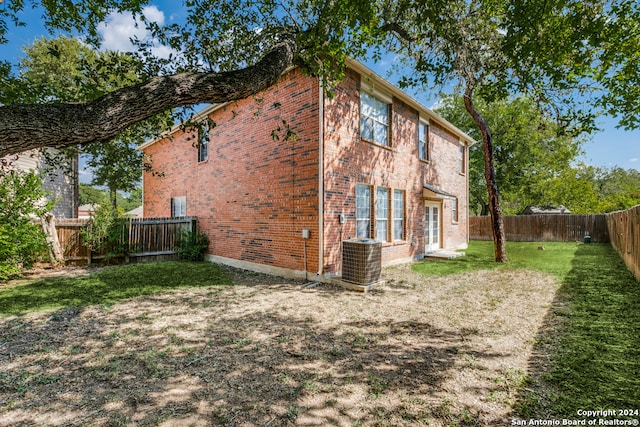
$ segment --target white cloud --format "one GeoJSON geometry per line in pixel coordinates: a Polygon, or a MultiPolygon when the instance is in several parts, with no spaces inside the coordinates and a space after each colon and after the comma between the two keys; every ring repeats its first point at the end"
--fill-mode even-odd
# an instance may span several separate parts
{"type": "Polygon", "coordinates": [[[432,110],[435,110],[444,106],[445,104],[443,99],[439,98],[429,107],[428,108],[432,110]]]}
{"type": "Polygon", "coordinates": [[[102,37],[102,48],[106,50],[111,50],[127,52],[135,50],[130,40],[132,37],[145,38],[148,33],[146,29],[137,25],[135,20],[130,12],[118,13],[113,12],[108,16],[106,21],[99,24],[98,30],[102,37]]]}
{"type": "Polygon", "coordinates": [[[176,56],[177,52],[177,51],[167,46],[163,45],[155,45],[151,50],[152,54],[156,57],[161,58],[169,58],[170,55],[176,56]]]}
{"type": "Polygon", "coordinates": [[[161,26],[164,25],[165,20],[165,16],[163,12],[156,7],[158,6],[148,6],[143,9],[143,14],[149,22],[154,22],[161,26]]]}
{"type": "Polygon", "coordinates": [[[640,161],[640,159],[636,157],[632,157],[634,158],[630,158],[628,161],[631,163],[638,163],[636,162],[640,161]]]}
{"type": "MultiPolygon", "coordinates": [[[[145,27],[144,23],[136,20],[131,12],[125,12],[121,13],[111,12],[106,20],[98,25],[98,30],[102,38],[102,48],[106,50],[111,50],[125,52],[131,52],[137,50],[131,41],[132,37],[141,40],[152,41],[150,33],[145,27]]],[[[156,23],[161,26],[165,23],[165,14],[155,6],[148,6],[143,9],[143,14],[148,21],[156,23]]],[[[171,53],[176,53],[169,48],[158,44],[152,48],[152,52],[155,56],[166,58],[171,53]]]]}

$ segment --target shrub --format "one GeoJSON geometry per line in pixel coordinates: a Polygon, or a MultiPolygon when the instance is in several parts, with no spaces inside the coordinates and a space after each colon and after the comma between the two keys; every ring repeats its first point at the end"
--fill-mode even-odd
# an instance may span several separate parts
{"type": "Polygon", "coordinates": [[[112,258],[124,255],[131,253],[134,248],[131,248],[127,238],[129,230],[129,226],[128,221],[120,216],[121,212],[113,208],[107,199],[105,198],[96,210],[94,214],[90,219],[86,226],[81,232],[82,239],[90,250],[100,255],[104,255],[107,262],[112,258]]]}
{"type": "Polygon", "coordinates": [[[111,237],[114,233],[113,229],[116,225],[117,221],[117,212],[107,203],[105,198],[88,222],[86,228],[81,231],[81,236],[84,242],[88,247],[92,251],[100,252],[107,249],[110,243],[111,237]]]}
{"type": "Polygon", "coordinates": [[[208,237],[204,234],[198,232],[188,231],[183,231],[175,247],[176,252],[180,255],[181,259],[192,261],[203,261],[205,252],[208,247],[209,243],[208,237]]]}
{"type": "Polygon", "coordinates": [[[19,276],[23,268],[29,268],[47,249],[46,237],[40,226],[34,223],[32,219],[40,217],[51,208],[51,203],[45,203],[45,193],[42,187],[43,182],[40,176],[34,172],[28,172],[12,170],[8,171],[1,170],[0,175],[0,220],[0,282],[19,276]]]}

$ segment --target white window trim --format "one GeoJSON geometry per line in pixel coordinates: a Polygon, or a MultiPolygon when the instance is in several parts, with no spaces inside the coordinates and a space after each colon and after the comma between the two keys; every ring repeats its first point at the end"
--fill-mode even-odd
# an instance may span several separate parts
{"type": "Polygon", "coordinates": [[[373,186],[365,184],[356,184],[355,195],[355,206],[356,228],[356,237],[361,238],[371,238],[372,234],[371,228],[372,214],[372,202],[374,195],[373,186]],[[369,191],[369,204],[368,208],[369,214],[367,220],[368,221],[367,234],[366,236],[360,236],[358,233],[359,228],[358,226],[359,222],[364,220],[364,217],[358,217],[358,187],[366,187],[369,191]]]}
{"type": "Polygon", "coordinates": [[[361,81],[360,87],[361,91],[366,92],[384,102],[389,105],[393,105],[393,97],[389,94],[380,90],[370,83],[365,81],[361,81]]]}
{"type": "Polygon", "coordinates": [[[452,223],[457,224],[459,221],[459,211],[460,213],[459,206],[459,201],[458,197],[455,197],[451,199],[451,207],[452,219],[452,223]],[[454,208],[455,205],[455,210],[454,208]]]}
{"type": "Polygon", "coordinates": [[[418,135],[418,156],[420,160],[426,161],[430,161],[430,139],[429,137],[431,124],[429,120],[422,117],[421,116],[419,120],[418,135]],[[425,146],[425,157],[420,157],[420,126],[422,125],[426,126],[426,132],[425,139],[426,137],[425,146]]]}
{"type": "Polygon", "coordinates": [[[206,162],[209,157],[209,151],[210,133],[209,135],[210,129],[207,123],[201,126],[198,130],[198,137],[197,135],[198,141],[197,147],[198,153],[198,163],[206,162]],[[206,154],[203,159],[201,155],[202,151],[202,146],[206,146],[206,154]]]}
{"type": "Polygon", "coordinates": [[[406,241],[406,194],[405,190],[399,189],[393,189],[392,206],[392,241],[406,241]],[[397,198],[396,195],[399,193],[402,201],[402,218],[395,217],[396,211],[395,206],[397,198]],[[396,222],[402,220],[401,237],[400,239],[396,239],[396,222]]]}
{"type": "Polygon", "coordinates": [[[171,200],[171,216],[174,217],[186,217],[186,196],[178,196],[176,197],[172,197],[171,200]],[[179,211],[180,212],[176,212],[178,209],[175,209],[175,202],[178,202],[179,211]]]}
{"type": "Polygon", "coordinates": [[[376,240],[384,242],[390,242],[390,237],[392,210],[391,212],[392,207],[390,201],[390,197],[392,189],[385,187],[376,187],[375,196],[375,201],[374,206],[376,207],[375,212],[375,234],[376,240]],[[378,204],[380,200],[386,200],[386,216],[382,217],[379,216],[379,209],[378,204]],[[385,229],[385,233],[384,240],[379,239],[378,232],[380,231],[378,225],[378,221],[384,221],[386,225],[385,229]],[[386,198],[381,198],[377,195],[379,190],[386,190],[386,198]]]}
{"type": "Polygon", "coordinates": [[[362,98],[360,100],[359,135],[363,140],[374,144],[380,146],[388,148],[392,148],[392,135],[393,97],[384,92],[379,91],[373,86],[365,81],[361,81],[360,89],[361,98],[362,96],[363,92],[377,101],[385,104],[387,108],[387,124],[385,122],[387,138],[384,143],[375,140],[375,130],[374,133],[374,138],[370,139],[362,136],[363,131],[362,126],[363,115],[362,106],[363,101],[362,98]]]}

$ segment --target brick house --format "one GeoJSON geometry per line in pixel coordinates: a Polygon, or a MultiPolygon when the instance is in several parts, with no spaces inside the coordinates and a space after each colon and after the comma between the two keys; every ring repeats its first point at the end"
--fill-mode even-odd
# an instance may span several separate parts
{"type": "Polygon", "coordinates": [[[386,265],[419,259],[432,250],[465,248],[468,242],[468,146],[475,143],[470,137],[358,62],[349,60],[346,76],[329,98],[317,79],[304,75],[296,68],[289,70],[275,86],[256,96],[232,103],[209,106],[194,119],[209,122],[198,130],[174,128],[168,135],[148,142],[141,147],[159,174],[144,173],[144,217],[197,216],[200,229],[210,238],[208,260],[274,274],[330,278],[341,274],[341,241],[358,237],[382,240],[382,264],[386,265]],[[293,138],[285,139],[288,128],[293,132],[293,138]]]}

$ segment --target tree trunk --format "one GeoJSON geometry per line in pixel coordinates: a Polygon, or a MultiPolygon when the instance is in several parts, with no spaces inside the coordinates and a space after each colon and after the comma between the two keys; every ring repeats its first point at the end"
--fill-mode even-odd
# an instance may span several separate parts
{"type": "Polygon", "coordinates": [[[489,211],[491,216],[495,255],[496,262],[507,262],[506,244],[499,193],[494,164],[493,151],[493,143],[491,131],[482,116],[475,108],[471,98],[474,90],[468,84],[464,96],[465,108],[481,131],[483,142],[485,173],[485,179],[488,193],[489,211]]]}
{"type": "Polygon", "coordinates": [[[224,73],[207,73],[187,72],[169,76],[157,76],[143,83],[116,90],[90,102],[59,104],[23,104],[0,106],[0,158],[35,148],[47,147],[62,148],[76,145],[109,141],[134,124],[175,107],[207,103],[216,104],[242,99],[266,89],[275,84],[283,72],[294,63],[294,56],[298,48],[295,38],[289,35],[283,35],[280,41],[256,64],[246,68],[224,73]]]}
{"type": "Polygon", "coordinates": [[[477,198],[478,202],[480,203],[482,207],[481,209],[480,216],[488,216],[489,214],[489,205],[481,198],[477,198]]]}
{"type": "Polygon", "coordinates": [[[46,235],[46,239],[49,246],[49,254],[52,266],[55,267],[64,263],[64,254],[57,234],[54,215],[50,213],[47,213],[41,217],[41,223],[43,230],[46,235]]]}

